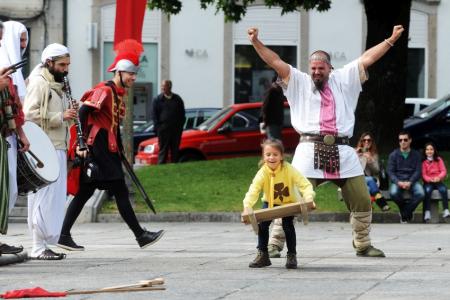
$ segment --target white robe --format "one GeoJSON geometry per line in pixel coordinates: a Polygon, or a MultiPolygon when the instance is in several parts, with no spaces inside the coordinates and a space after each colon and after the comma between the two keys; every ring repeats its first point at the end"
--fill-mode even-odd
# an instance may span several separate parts
{"type": "MultiPolygon", "coordinates": [[[[305,133],[316,134],[320,133],[321,125],[320,115],[321,105],[321,95],[316,89],[310,75],[291,67],[289,81],[286,87],[282,85],[284,93],[290,105],[291,118],[291,122],[295,130],[300,134],[305,133]]],[[[362,79],[357,59],[341,68],[332,72],[329,77],[328,83],[333,95],[335,103],[335,115],[336,129],[339,136],[352,137],[355,121],[355,111],[357,104],[359,94],[362,90],[361,81],[362,79]]],[[[314,169],[314,143],[302,142],[297,146],[293,160],[292,165],[304,175],[308,178],[326,178],[323,170],[318,169],[314,169]]],[[[363,171],[355,151],[352,147],[345,145],[339,145],[340,169],[339,178],[348,178],[363,175],[363,171]]]]}
{"type": "Polygon", "coordinates": [[[42,253],[48,245],[55,245],[58,241],[64,218],[67,187],[67,158],[66,151],[62,150],[56,150],[60,167],[60,173],[57,181],[39,190],[34,194],[28,195],[28,225],[33,237],[33,248],[31,253],[31,257],[35,257],[42,253]]]}

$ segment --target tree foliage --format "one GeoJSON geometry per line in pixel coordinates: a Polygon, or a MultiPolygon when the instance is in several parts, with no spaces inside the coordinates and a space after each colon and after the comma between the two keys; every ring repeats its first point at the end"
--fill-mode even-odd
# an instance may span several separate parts
{"type": "MultiPolygon", "coordinates": [[[[205,9],[211,6],[215,6],[216,13],[223,12],[226,21],[239,22],[245,14],[248,6],[262,1],[254,0],[242,0],[238,1],[232,0],[199,0],[201,9],[205,9]]],[[[319,11],[324,11],[330,9],[331,0],[295,0],[291,1],[275,0],[264,0],[264,6],[271,7],[276,6],[282,8],[282,14],[297,11],[301,9],[308,10],[315,9],[319,11]]],[[[148,0],[148,7],[151,9],[159,9],[169,16],[178,14],[182,8],[182,2],[179,0],[148,0]]]]}

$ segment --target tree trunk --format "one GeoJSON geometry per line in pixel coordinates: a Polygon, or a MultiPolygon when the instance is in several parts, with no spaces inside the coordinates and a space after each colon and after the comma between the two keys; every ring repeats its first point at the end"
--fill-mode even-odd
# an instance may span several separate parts
{"type": "Polygon", "coordinates": [[[368,28],[367,31],[366,50],[388,38],[392,33],[393,26],[402,24],[405,29],[401,37],[389,51],[376,63],[369,68],[369,79],[363,86],[363,90],[360,96],[356,113],[355,131],[353,140],[356,141],[363,132],[368,131],[372,132],[378,145],[379,151],[387,153],[397,147],[397,136],[403,127],[404,111],[404,103],[406,92],[406,82],[409,28],[411,0],[392,1],[388,0],[364,0],[368,28]]]}

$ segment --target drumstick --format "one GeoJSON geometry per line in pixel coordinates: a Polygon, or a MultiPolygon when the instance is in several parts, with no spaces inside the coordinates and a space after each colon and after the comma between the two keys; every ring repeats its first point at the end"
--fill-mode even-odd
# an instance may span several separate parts
{"type": "Polygon", "coordinates": [[[44,166],[43,162],[30,150],[27,150],[27,151],[37,162],[36,166],[39,168],[43,168],[44,166]]]}
{"type": "MultiPolygon", "coordinates": [[[[25,152],[27,152],[35,159],[37,163],[36,165],[38,168],[42,168],[44,167],[44,163],[29,149],[25,152]]],[[[19,145],[22,147],[23,147],[23,143],[19,140],[18,141],[19,145]]]]}

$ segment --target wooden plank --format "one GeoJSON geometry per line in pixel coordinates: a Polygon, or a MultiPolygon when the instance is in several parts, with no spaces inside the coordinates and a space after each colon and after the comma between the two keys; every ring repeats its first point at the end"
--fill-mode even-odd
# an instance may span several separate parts
{"type": "MultiPolygon", "coordinates": [[[[302,213],[302,207],[301,209],[302,204],[299,202],[295,202],[297,203],[293,203],[275,207],[273,208],[260,209],[253,212],[255,218],[258,223],[284,217],[297,215],[302,213]]],[[[243,214],[242,217],[245,222],[251,223],[251,217],[247,214],[243,214]]],[[[310,203],[305,203],[309,210],[313,209],[313,202],[308,202],[310,203]]]]}

